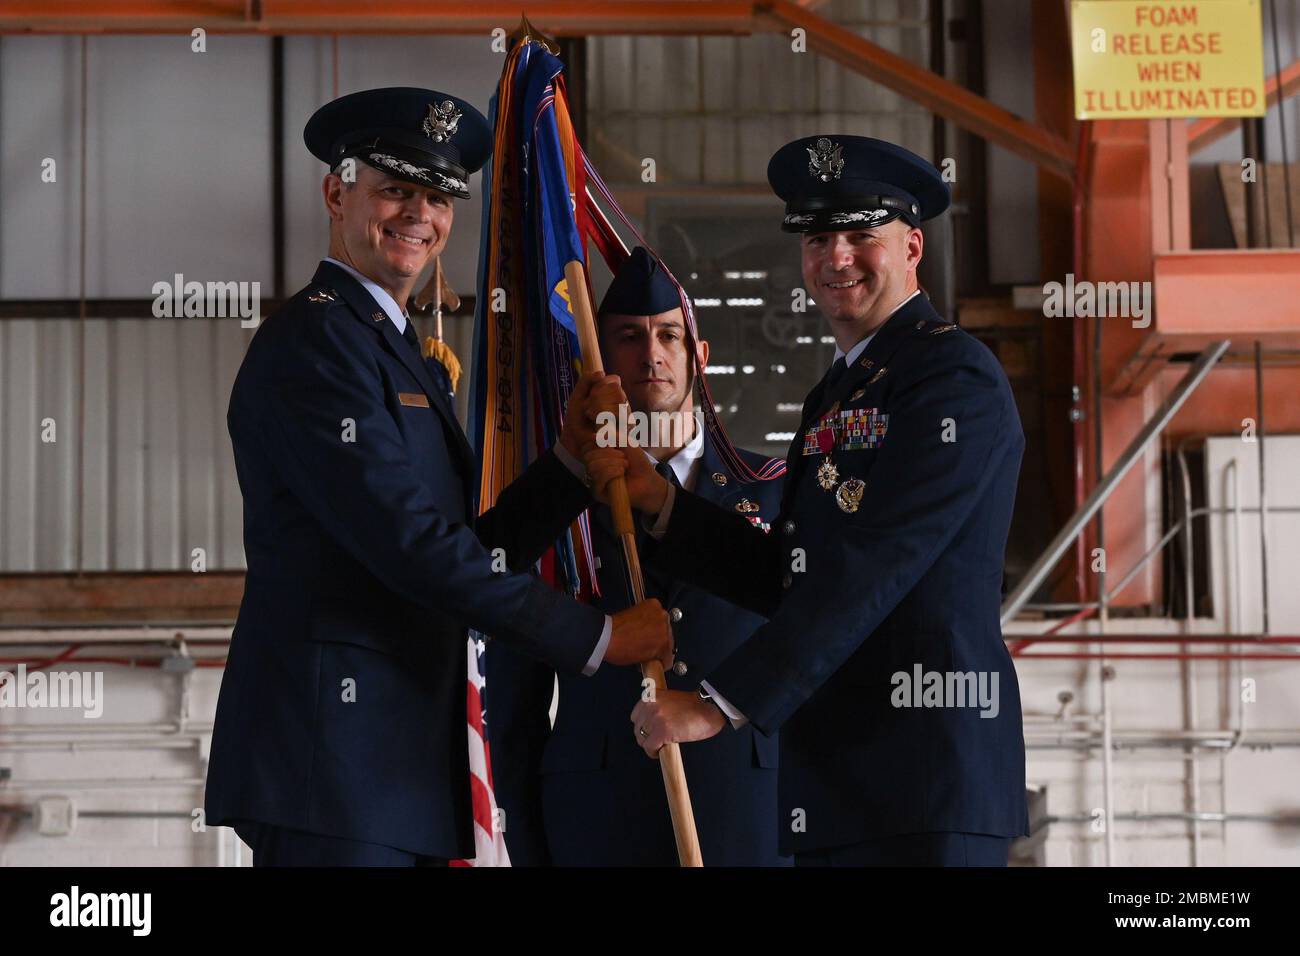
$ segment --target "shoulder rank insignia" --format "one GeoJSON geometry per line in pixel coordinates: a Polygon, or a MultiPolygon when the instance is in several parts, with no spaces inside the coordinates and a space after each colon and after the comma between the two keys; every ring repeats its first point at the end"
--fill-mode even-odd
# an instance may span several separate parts
{"type": "Polygon", "coordinates": [[[308,301],[319,304],[336,302],[337,298],[336,293],[330,289],[319,289],[308,295],[308,301]]]}
{"type": "Polygon", "coordinates": [[[836,493],[836,501],[841,510],[850,514],[858,511],[865,489],[865,483],[859,478],[850,478],[842,483],[836,493]]]}
{"type": "Polygon", "coordinates": [[[826,137],[821,137],[816,142],[813,148],[806,148],[809,156],[809,175],[823,182],[829,182],[834,179],[839,179],[845,162],[842,157],[842,146],[835,144],[826,137]]]}
{"type": "Polygon", "coordinates": [[[929,331],[931,335],[938,335],[956,330],[960,327],[953,323],[945,323],[929,331]]]}
{"type": "Polygon", "coordinates": [[[728,480],[726,474],[721,472],[716,472],[711,475],[713,483],[718,486],[725,486],[728,480]]]}
{"type": "Polygon", "coordinates": [[[882,366],[867,383],[869,385],[873,385],[883,377],[887,371],[887,367],[882,366]]]}
{"type": "Polygon", "coordinates": [[[760,510],[760,506],[746,498],[742,498],[736,503],[734,507],[737,512],[744,514],[751,514],[756,513],[760,510]]]}

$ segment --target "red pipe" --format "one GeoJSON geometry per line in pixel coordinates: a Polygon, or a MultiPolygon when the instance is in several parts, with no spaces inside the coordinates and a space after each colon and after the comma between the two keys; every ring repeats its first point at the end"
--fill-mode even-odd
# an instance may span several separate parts
{"type": "MultiPolygon", "coordinates": [[[[1078,141],[1073,188],[1073,270],[1076,282],[1082,278],[1085,265],[1084,249],[1085,235],[1085,204],[1091,129],[1091,124],[1085,121],[1077,124],[1078,141]]],[[[1075,504],[1076,510],[1081,507],[1086,497],[1084,464],[1085,458],[1085,417],[1072,422],[1075,504]]],[[[1085,324],[1081,318],[1075,316],[1073,330],[1074,334],[1072,362],[1074,383],[1080,390],[1079,408],[1083,406],[1086,343],[1085,324]]],[[[1088,600],[1084,572],[1086,561],[1085,533],[1082,528],[1076,538],[1075,559],[1076,563],[1075,574],[1078,601],[1082,603],[1088,600]]]]}
{"type": "MultiPolygon", "coordinates": [[[[1224,635],[1175,635],[1123,634],[1110,633],[1103,635],[1068,635],[1046,643],[1064,644],[1085,643],[1158,643],[1181,644],[1185,643],[1258,645],[1263,644],[1300,645],[1300,636],[1287,635],[1262,637],[1258,636],[1224,635]]],[[[1034,637],[1032,641],[1041,641],[1042,638],[1034,637]]]]}
{"type": "Polygon", "coordinates": [[[1170,654],[1083,653],[1036,653],[1019,656],[1020,661],[1039,659],[1074,660],[1113,660],[1117,659],[1191,661],[1201,660],[1210,661],[1261,660],[1300,662],[1300,654],[1285,655],[1281,654],[1268,655],[1258,654],[1170,654]]]}
{"type": "MultiPolygon", "coordinates": [[[[43,669],[58,663],[70,663],[83,664],[87,663],[104,664],[138,667],[161,667],[161,659],[149,660],[141,660],[126,658],[69,657],[66,651],[56,659],[45,661],[35,658],[0,657],[0,664],[25,664],[29,670],[43,669]]],[[[225,666],[225,659],[204,659],[194,661],[196,667],[206,667],[225,666]]]]}
{"type": "Polygon", "coordinates": [[[1080,610],[1073,615],[1058,622],[1041,635],[1017,641],[1010,648],[1012,656],[1018,656],[1024,648],[1045,638],[1084,618],[1096,613],[1097,607],[1088,607],[1080,610]]]}

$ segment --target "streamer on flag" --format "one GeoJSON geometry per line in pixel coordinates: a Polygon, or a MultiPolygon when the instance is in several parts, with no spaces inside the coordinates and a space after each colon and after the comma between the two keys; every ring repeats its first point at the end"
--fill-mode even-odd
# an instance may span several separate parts
{"type": "MultiPolygon", "coordinates": [[[[470,404],[470,434],[477,437],[480,468],[479,514],[493,506],[501,492],[558,438],[566,404],[583,366],[564,268],[575,259],[586,263],[589,242],[615,272],[629,252],[601,206],[607,208],[637,242],[657,256],[617,203],[577,141],[568,106],[562,64],[547,43],[525,20],[507,59],[488,113],[494,125],[494,149],[483,174],[484,196],[470,404]]],[[[586,601],[598,593],[588,516],[585,512],[542,558],[537,571],[548,584],[586,601]]],[[[718,419],[703,367],[695,366],[705,424],[725,466],[740,483],[771,479],[784,473],[784,462],[772,461],[756,472],[737,454],[718,419]]],[[[678,290],[691,342],[699,339],[692,301],[665,263],[659,262],[678,290]]],[[[479,805],[476,794],[476,838],[482,828],[478,823],[479,805]]]]}

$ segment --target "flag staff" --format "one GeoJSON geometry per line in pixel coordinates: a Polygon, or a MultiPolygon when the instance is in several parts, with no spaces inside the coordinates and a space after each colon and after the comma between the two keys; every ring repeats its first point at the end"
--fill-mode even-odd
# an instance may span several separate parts
{"type": "MultiPolygon", "coordinates": [[[[661,766],[680,863],[689,867],[702,867],[702,858],[679,745],[669,742],[658,753],[661,766]]],[[[599,344],[583,263],[576,259],[566,264],[565,274],[570,304],[576,323],[583,361],[584,371],[602,371],[599,344]]],[[[620,536],[635,603],[645,601],[644,580],[637,550],[634,520],[624,477],[620,476],[609,483],[608,493],[615,531],[620,536]]],[[[657,693],[666,690],[665,672],[661,663],[655,660],[641,664],[642,677],[653,679],[657,693]]]]}

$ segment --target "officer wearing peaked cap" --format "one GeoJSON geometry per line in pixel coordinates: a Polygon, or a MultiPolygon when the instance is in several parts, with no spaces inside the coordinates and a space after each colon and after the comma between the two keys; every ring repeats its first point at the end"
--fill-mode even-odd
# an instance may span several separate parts
{"type": "Polygon", "coordinates": [[[919,223],[945,211],[949,190],[932,164],[895,145],[864,137],[823,135],[791,142],[773,155],[767,175],[786,206],[782,229],[799,235],[804,280],[837,343],[834,364],[806,398],[799,430],[788,451],[785,493],[771,537],[684,490],[669,487],[632,456],[592,453],[587,464],[599,489],[610,475],[626,471],[630,494],[659,539],[656,563],[770,619],[706,676],[697,695],[675,693],[637,704],[631,715],[635,738],[651,754],[668,741],[695,741],[744,727],[780,733],[779,837],[798,865],[1005,865],[1011,838],[1027,832],[1021,711],[1014,668],[1002,639],[999,617],[1003,557],[1024,439],[1006,376],[989,350],[957,327],[942,322],[916,283],[924,242],[919,223]]]}
{"type": "MultiPolygon", "coordinates": [[[[602,866],[676,866],[677,852],[659,766],[645,758],[627,731],[627,713],[642,693],[640,674],[627,669],[606,669],[591,679],[559,674],[554,727],[548,716],[557,677],[551,667],[496,647],[488,657],[495,792],[509,822],[505,836],[513,865],[602,866]]],[[[728,473],[714,435],[695,418],[695,381],[708,356],[708,342],[690,340],[677,288],[652,255],[638,246],[616,273],[599,307],[598,322],[603,363],[626,386],[634,413],[677,413],[686,428],[660,438],[644,452],[664,475],[705,500],[768,530],[781,500],[781,479],[741,481],[728,473]]],[[[685,750],[683,757],[704,863],[715,866],[782,866],[791,862],[777,851],[777,738],[745,728],[685,750]]],[[[668,687],[689,691],[763,622],[761,618],[657,569],[646,566],[646,592],[673,610],[678,669],[667,674],[668,687]]],[[[611,613],[633,604],[619,541],[608,507],[591,511],[592,541],[598,563],[599,607],[611,613]]],[[[737,448],[742,459],[755,472],[783,470],[765,456],[737,448]]],[[[637,543],[645,556],[654,542],[642,533],[637,543]]]]}
{"type": "Polygon", "coordinates": [[[560,440],[479,516],[474,504],[478,468],[436,369],[425,364],[405,305],[420,274],[444,248],[451,230],[454,197],[468,197],[468,177],[485,163],[492,143],[487,122],[468,102],[436,91],[402,88],[357,92],[321,107],[306,126],[305,144],[330,169],[321,186],[330,221],[330,246],[311,283],[259,326],[231,392],[228,422],[243,499],[248,573],[217,706],[206,793],[208,822],[231,826],[253,847],[255,865],[427,865],[475,855],[466,716],[468,626],[546,660],[562,673],[590,674],[660,656],[671,666],[668,615],[651,601],[612,617],[551,590],[526,571],[591,501],[577,456],[592,437],[590,400],[611,382],[586,376],[575,389],[560,440]],[[498,574],[493,550],[502,549],[509,571],[498,574]]]}

